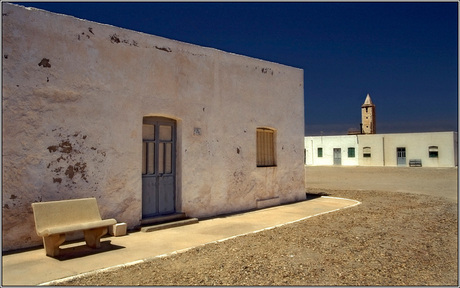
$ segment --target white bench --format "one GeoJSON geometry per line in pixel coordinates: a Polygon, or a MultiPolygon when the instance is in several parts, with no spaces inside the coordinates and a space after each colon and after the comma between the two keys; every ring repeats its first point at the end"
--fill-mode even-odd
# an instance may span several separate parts
{"type": "Polygon", "coordinates": [[[85,198],[83,199],[64,200],[58,201],[32,203],[36,231],[39,236],[43,237],[43,241],[46,253],[46,255],[53,257],[58,256],[60,251],[59,247],[65,240],[65,233],[76,231],[84,231],[84,235],[87,246],[94,248],[100,248],[100,238],[106,234],[108,230],[108,226],[118,223],[115,219],[110,219],[102,220],[98,208],[96,198],[85,198]]]}

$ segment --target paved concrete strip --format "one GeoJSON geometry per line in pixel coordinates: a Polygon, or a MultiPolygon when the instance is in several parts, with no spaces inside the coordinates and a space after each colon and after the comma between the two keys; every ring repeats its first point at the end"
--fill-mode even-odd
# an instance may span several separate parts
{"type": "Polygon", "coordinates": [[[60,260],[45,256],[44,250],[40,249],[3,256],[3,285],[52,285],[57,285],[61,281],[87,274],[116,269],[144,262],[158,257],[162,257],[184,252],[193,248],[211,243],[221,242],[244,235],[270,229],[323,214],[358,205],[361,203],[354,200],[322,196],[312,200],[258,210],[225,217],[220,217],[201,221],[196,224],[145,233],[138,232],[119,237],[108,237],[101,240],[102,247],[100,252],[94,252],[90,251],[82,257],[78,254],[78,249],[85,251],[84,241],[60,246],[66,251],[77,250],[72,257],[65,260],[60,260]]]}

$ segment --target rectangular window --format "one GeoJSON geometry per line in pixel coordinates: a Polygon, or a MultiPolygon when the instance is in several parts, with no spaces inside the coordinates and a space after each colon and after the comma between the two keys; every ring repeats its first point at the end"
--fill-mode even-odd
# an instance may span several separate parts
{"type": "Polygon", "coordinates": [[[438,146],[429,146],[429,158],[438,158],[438,146]]]}
{"type": "Polygon", "coordinates": [[[353,147],[349,147],[348,150],[348,157],[350,158],[354,158],[355,156],[355,148],[353,147]]]}
{"type": "Polygon", "coordinates": [[[405,147],[397,147],[397,158],[405,158],[406,156],[406,151],[405,147]]]}
{"type": "Polygon", "coordinates": [[[276,166],[275,153],[275,135],[274,130],[263,128],[257,128],[257,135],[256,139],[257,151],[257,167],[265,167],[276,166]]]}
{"type": "Polygon", "coordinates": [[[371,147],[364,147],[363,150],[363,157],[366,158],[370,158],[371,156],[371,147]]]}
{"type": "Polygon", "coordinates": [[[323,155],[323,149],[322,148],[318,148],[317,152],[318,156],[318,157],[322,157],[323,155]]]}

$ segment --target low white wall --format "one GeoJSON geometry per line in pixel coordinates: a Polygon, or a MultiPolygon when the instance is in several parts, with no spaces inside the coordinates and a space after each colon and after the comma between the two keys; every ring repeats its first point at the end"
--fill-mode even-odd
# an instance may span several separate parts
{"type": "Polygon", "coordinates": [[[342,136],[323,136],[305,137],[305,165],[334,165],[334,156],[333,154],[334,148],[341,148],[341,165],[348,166],[354,166],[358,165],[358,156],[359,148],[357,143],[358,139],[356,135],[346,135],[342,136]],[[355,157],[349,157],[348,155],[348,148],[355,148],[355,157]],[[318,157],[318,148],[322,148],[322,157],[318,157]]]}
{"type": "Polygon", "coordinates": [[[342,153],[346,152],[347,147],[355,146],[356,156],[354,159],[346,159],[344,154],[342,158],[342,165],[379,166],[397,166],[397,148],[405,148],[406,152],[406,167],[411,159],[421,159],[423,167],[453,167],[457,166],[457,142],[457,133],[453,132],[427,132],[425,133],[408,133],[386,134],[351,135],[333,136],[315,136],[305,137],[306,160],[305,165],[333,165],[333,148],[342,148],[342,153]],[[438,147],[438,157],[429,157],[429,146],[434,146],[438,147]],[[370,147],[371,157],[363,157],[365,147],[370,147]],[[323,147],[323,157],[317,157],[317,147],[323,147]]]}
{"type": "Polygon", "coordinates": [[[383,147],[382,134],[368,134],[366,135],[358,135],[359,149],[359,165],[366,166],[385,166],[386,164],[384,161],[385,156],[383,151],[384,151],[383,147]],[[370,147],[371,157],[364,157],[364,148],[370,147]]]}
{"type": "Polygon", "coordinates": [[[409,166],[410,159],[421,159],[423,167],[452,167],[456,166],[456,156],[454,142],[455,132],[432,132],[428,133],[415,133],[393,134],[384,134],[385,156],[385,166],[397,166],[397,158],[396,151],[398,147],[402,147],[406,149],[406,166],[409,166]],[[438,146],[438,157],[429,157],[429,146],[438,146]]]}

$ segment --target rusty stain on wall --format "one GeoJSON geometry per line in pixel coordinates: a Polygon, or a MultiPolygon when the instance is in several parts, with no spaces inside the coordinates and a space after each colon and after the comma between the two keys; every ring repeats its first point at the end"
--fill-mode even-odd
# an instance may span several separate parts
{"type": "Polygon", "coordinates": [[[52,174],[52,183],[59,185],[65,185],[65,187],[70,188],[82,181],[89,184],[90,174],[88,170],[88,163],[93,163],[93,166],[103,162],[107,153],[91,145],[87,144],[88,136],[81,133],[82,132],[64,133],[64,128],[53,129],[52,133],[55,132],[55,138],[60,139],[58,144],[48,146],[47,149],[49,153],[56,154],[56,158],[48,163],[47,167],[52,174]]]}
{"type": "Polygon", "coordinates": [[[270,73],[272,75],[274,74],[272,69],[270,68],[261,68],[261,72],[265,74],[270,73]]]}
{"type": "Polygon", "coordinates": [[[137,41],[133,40],[131,41],[124,39],[120,39],[120,36],[116,34],[112,34],[111,36],[110,34],[110,39],[111,43],[114,43],[119,44],[117,43],[129,44],[127,45],[138,47],[138,45],[137,41]]]}
{"type": "Polygon", "coordinates": [[[110,35],[110,39],[112,43],[120,43],[120,40],[118,35],[116,34],[112,34],[114,35],[110,35]]]}
{"type": "Polygon", "coordinates": [[[51,66],[50,62],[49,62],[50,60],[46,58],[43,58],[40,62],[39,64],[38,62],[38,66],[43,66],[45,68],[50,68],[51,66]]]}
{"type": "Polygon", "coordinates": [[[167,52],[172,52],[171,48],[167,47],[163,47],[155,46],[156,49],[161,50],[167,52]]]}

